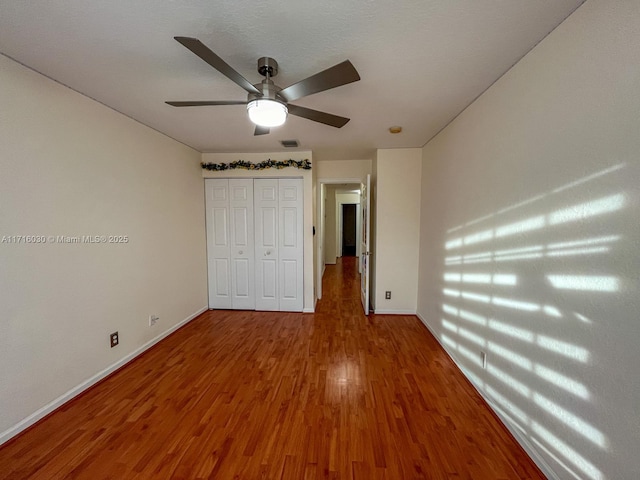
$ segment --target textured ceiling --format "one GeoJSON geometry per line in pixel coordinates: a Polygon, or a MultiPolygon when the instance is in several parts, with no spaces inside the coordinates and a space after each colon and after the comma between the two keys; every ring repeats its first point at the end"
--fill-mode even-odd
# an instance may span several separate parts
{"type": "Polygon", "coordinates": [[[314,150],[314,158],[367,158],[375,148],[421,147],[433,136],[581,4],[583,0],[363,0],[280,0],[276,1],[86,0],[0,0],[0,52],[201,152],[252,152],[281,150],[279,140],[298,139],[301,149],[314,150]],[[349,58],[363,78],[358,82],[304,98],[293,103],[351,118],[345,127],[338,129],[293,116],[269,135],[255,137],[244,106],[176,108],[164,104],[164,100],[246,100],[246,92],[176,42],[173,36],[191,36],[199,39],[254,84],[263,79],[256,70],[257,58],[271,55],[281,67],[275,82],[282,88],[349,58]],[[388,134],[388,126],[403,125],[401,135],[388,134]]]}

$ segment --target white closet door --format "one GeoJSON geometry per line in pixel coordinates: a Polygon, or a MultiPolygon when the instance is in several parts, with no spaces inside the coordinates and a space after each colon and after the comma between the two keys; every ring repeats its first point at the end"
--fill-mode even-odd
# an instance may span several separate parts
{"type": "Polygon", "coordinates": [[[281,311],[303,311],[303,305],[303,183],[302,179],[280,179],[278,183],[279,187],[279,200],[278,204],[279,210],[278,230],[279,236],[278,250],[279,266],[278,276],[279,284],[279,306],[281,311]]]}
{"type": "Polygon", "coordinates": [[[229,179],[230,207],[230,239],[231,285],[232,309],[255,310],[255,269],[254,264],[255,260],[254,249],[254,220],[253,216],[254,202],[253,193],[254,195],[253,179],[229,179]]]}
{"type": "Polygon", "coordinates": [[[256,310],[280,310],[278,291],[278,179],[254,179],[254,185],[255,248],[255,281],[256,293],[255,306],[256,310]]]}
{"type": "Polygon", "coordinates": [[[229,219],[229,185],[227,179],[206,179],[205,183],[208,269],[209,304],[210,308],[228,309],[232,307],[231,284],[229,219]]]}

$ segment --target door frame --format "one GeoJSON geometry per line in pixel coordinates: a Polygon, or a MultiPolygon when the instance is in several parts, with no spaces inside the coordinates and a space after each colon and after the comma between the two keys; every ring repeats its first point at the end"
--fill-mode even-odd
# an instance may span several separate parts
{"type": "Polygon", "coordinates": [[[322,299],[322,281],[325,265],[324,259],[325,251],[325,227],[324,223],[325,207],[322,193],[323,189],[323,185],[348,184],[356,184],[360,185],[362,182],[362,178],[356,178],[351,177],[347,178],[321,178],[317,179],[317,190],[318,226],[317,232],[318,238],[318,252],[316,270],[316,280],[317,284],[316,293],[316,299],[322,299]]]}

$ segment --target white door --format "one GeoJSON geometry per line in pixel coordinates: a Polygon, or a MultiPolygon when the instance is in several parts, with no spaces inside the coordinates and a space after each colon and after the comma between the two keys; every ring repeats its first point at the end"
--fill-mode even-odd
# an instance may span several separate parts
{"type": "Polygon", "coordinates": [[[208,268],[209,308],[228,309],[232,307],[231,288],[230,246],[229,223],[229,185],[227,179],[206,179],[205,184],[208,268]]]}
{"type": "Polygon", "coordinates": [[[362,223],[361,230],[362,234],[361,243],[361,300],[364,310],[365,315],[369,315],[370,285],[369,277],[370,275],[370,226],[371,184],[369,173],[361,185],[361,199],[360,203],[362,216],[362,223]]]}
{"type": "Polygon", "coordinates": [[[255,230],[255,310],[279,310],[278,273],[278,179],[254,179],[254,208],[255,230]]]}
{"type": "Polygon", "coordinates": [[[278,230],[279,235],[278,248],[279,269],[278,273],[279,309],[283,311],[303,311],[303,305],[303,186],[302,179],[279,179],[278,183],[279,189],[278,193],[279,197],[278,208],[279,215],[278,230]]]}
{"type": "Polygon", "coordinates": [[[253,196],[254,192],[253,179],[229,179],[230,210],[230,252],[232,309],[255,310],[255,283],[254,278],[255,274],[254,235],[254,220],[253,216],[254,202],[253,196]]]}

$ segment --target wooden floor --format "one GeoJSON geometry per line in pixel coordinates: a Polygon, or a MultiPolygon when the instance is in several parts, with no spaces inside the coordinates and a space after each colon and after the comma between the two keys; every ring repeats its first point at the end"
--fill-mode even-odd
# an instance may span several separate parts
{"type": "Polygon", "coordinates": [[[502,426],[419,320],[412,316],[364,316],[360,307],[358,277],[354,257],[327,268],[323,287],[324,295],[315,314],[272,313],[217,311],[205,313],[112,376],[0,449],[0,478],[7,479],[293,479],[488,479],[541,479],[545,478],[502,426]]]}

